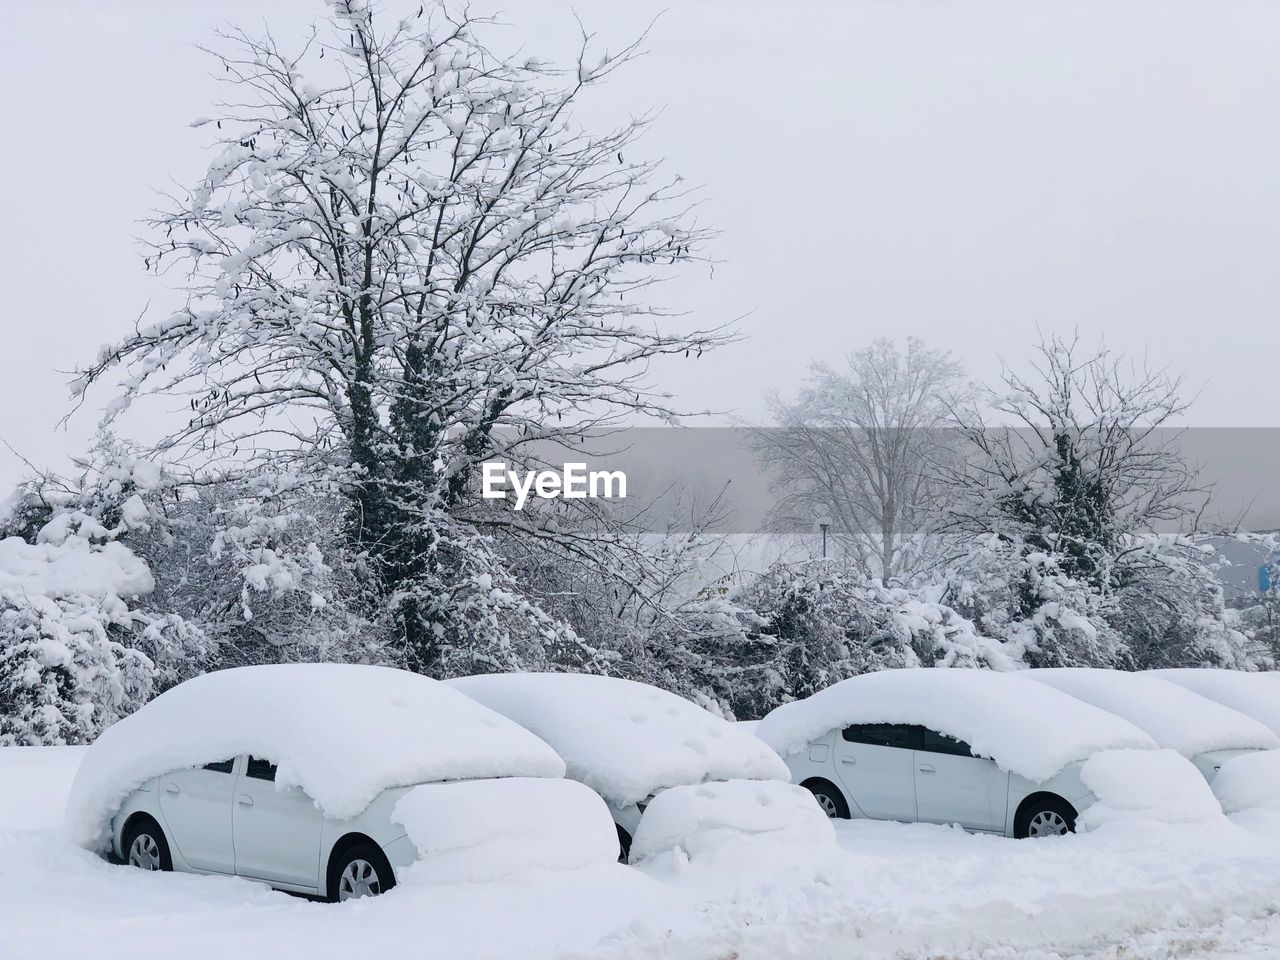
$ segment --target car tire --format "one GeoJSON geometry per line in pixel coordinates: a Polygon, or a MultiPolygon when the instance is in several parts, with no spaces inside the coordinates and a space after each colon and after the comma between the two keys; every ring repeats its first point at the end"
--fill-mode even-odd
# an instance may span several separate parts
{"type": "Polygon", "coordinates": [[[820,780],[805,781],[802,785],[812,793],[819,806],[830,819],[850,819],[850,813],[848,805],[840,790],[828,781],[820,780]]]}
{"type": "Polygon", "coordinates": [[[624,828],[619,825],[615,824],[619,843],[619,852],[618,863],[625,864],[629,862],[629,856],[632,843],[632,837],[624,828]]]}
{"type": "Polygon", "coordinates": [[[148,871],[173,871],[171,854],[166,837],[156,821],[147,815],[136,818],[129,826],[122,839],[123,863],[148,871]]]}
{"type": "Polygon", "coordinates": [[[1051,836],[1059,836],[1075,832],[1077,813],[1070,803],[1059,797],[1048,794],[1043,794],[1024,801],[1017,812],[1014,825],[1014,835],[1016,839],[1039,838],[1051,836]]]}
{"type": "Polygon", "coordinates": [[[343,848],[340,855],[331,859],[327,887],[330,901],[337,902],[382,894],[392,889],[397,884],[390,864],[380,847],[368,841],[360,841],[343,848]]]}

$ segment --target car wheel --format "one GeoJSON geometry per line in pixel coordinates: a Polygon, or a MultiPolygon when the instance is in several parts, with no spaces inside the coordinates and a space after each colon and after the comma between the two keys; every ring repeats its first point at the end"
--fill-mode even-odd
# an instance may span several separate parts
{"type": "Polygon", "coordinates": [[[1073,807],[1063,799],[1053,796],[1043,796],[1025,802],[1019,811],[1015,823],[1015,837],[1021,839],[1060,836],[1075,832],[1077,814],[1073,807]]]}
{"type": "Polygon", "coordinates": [[[170,851],[165,836],[157,823],[149,817],[143,817],[136,820],[127,830],[122,843],[125,864],[149,871],[169,871],[173,869],[170,851]]]}
{"type": "Polygon", "coordinates": [[[828,782],[819,780],[814,780],[803,784],[814,796],[819,806],[830,819],[849,819],[850,815],[847,803],[838,789],[828,782]]]}
{"type": "Polygon", "coordinates": [[[380,848],[371,843],[360,842],[346,848],[341,856],[335,859],[331,867],[329,888],[331,901],[339,902],[382,894],[393,888],[396,882],[391,866],[380,848]]]}
{"type": "Polygon", "coordinates": [[[624,828],[619,825],[615,824],[619,843],[619,853],[618,862],[624,864],[629,863],[629,855],[632,843],[632,837],[624,828]]]}

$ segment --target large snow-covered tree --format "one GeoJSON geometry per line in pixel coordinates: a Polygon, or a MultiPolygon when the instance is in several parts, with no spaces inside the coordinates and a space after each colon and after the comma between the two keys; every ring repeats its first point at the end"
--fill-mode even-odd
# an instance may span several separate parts
{"type": "MultiPolygon", "coordinates": [[[[212,53],[227,99],[195,125],[216,135],[208,172],[150,219],[149,269],[180,270],[187,303],[168,317],[140,325],[81,372],[76,390],[116,379],[123,383],[108,418],[149,393],[183,398],[190,415],[152,452],[188,469],[194,481],[224,476],[300,493],[294,514],[309,512],[303,491],[316,490],[340,504],[343,551],[366,567],[407,664],[437,673],[463,650],[470,669],[518,665],[510,644],[521,631],[535,643],[574,641],[520,596],[493,546],[494,538],[534,539],[563,555],[595,558],[607,536],[484,508],[475,496],[476,464],[486,459],[522,460],[531,441],[571,442],[631,415],[675,416],[646,376],[650,362],[665,356],[694,357],[727,339],[724,329],[694,329],[647,296],[663,270],[701,259],[709,231],[697,223],[686,186],[639,152],[648,117],[629,119],[610,131],[588,132],[574,118],[579,102],[637,54],[636,46],[597,55],[587,37],[569,69],[498,55],[481,40],[487,22],[431,3],[402,20],[363,0],[335,0],[327,29],[297,50],[285,50],[271,37],[230,30],[212,53]]],[[[250,549],[273,549],[261,536],[250,549]]]]}

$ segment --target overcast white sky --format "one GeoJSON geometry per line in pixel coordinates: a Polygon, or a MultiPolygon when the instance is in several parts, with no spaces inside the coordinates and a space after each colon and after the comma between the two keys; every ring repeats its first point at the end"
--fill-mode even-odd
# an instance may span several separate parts
{"type": "MultiPolygon", "coordinates": [[[[743,344],[657,371],[685,404],[758,415],[767,388],[792,389],[814,358],[831,358],[880,336],[916,335],[952,352],[979,379],[1025,356],[1037,330],[1071,330],[1172,366],[1202,390],[1190,422],[1218,426],[1277,426],[1272,384],[1280,339],[1280,56],[1280,4],[1240,2],[973,2],[914,0],[752,3],[741,0],[544,0],[487,4],[473,0],[473,9],[499,11],[510,24],[492,44],[558,58],[571,50],[577,28],[571,10],[617,46],[669,5],[650,34],[649,52],[591,105],[603,123],[623,111],[665,108],[648,148],[706,189],[706,218],[723,229],[714,278],[697,271],[668,288],[667,297],[707,324],[745,314],[743,344]]],[[[206,60],[194,49],[218,23],[269,21],[280,36],[298,32],[324,9],[320,0],[46,0],[42,4],[1,0],[0,87],[4,92],[4,228],[0,232],[0,436],[35,463],[62,468],[92,430],[97,412],[80,412],[65,433],[54,426],[68,408],[65,373],[126,330],[150,299],[158,312],[169,302],[164,288],[145,275],[132,238],[157,186],[194,180],[202,168],[205,134],[187,127],[216,97],[206,60]]],[[[0,448],[0,487],[18,478],[21,464],[0,448]]],[[[390,7],[412,13],[418,1],[388,0],[390,7]]]]}

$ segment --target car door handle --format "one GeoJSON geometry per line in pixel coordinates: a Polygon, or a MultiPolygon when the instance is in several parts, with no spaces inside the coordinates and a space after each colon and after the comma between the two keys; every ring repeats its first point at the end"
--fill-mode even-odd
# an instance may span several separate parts
{"type": "Polygon", "coordinates": [[[930,764],[921,764],[918,768],[920,772],[924,773],[931,774],[936,772],[934,766],[930,764]]]}
{"type": "Polygon", "coordinates": [[[245,806],[253,806],[254,802],[252,797],[247,795],[240,795],[238,798],[238,804],[245,806]]]}
{"type": "Polygon", "coordinates": [[[840,762],[844,764],[848,764],[852,765],[857,763],[856,758],[843,757],[840,762]]]}
{"type": "Polygon", "coordinates": [[[166,793],[172,795],[176,795],[180,793],[180,788],[176,784],[168,783],[164,788],[166,793]]]}

